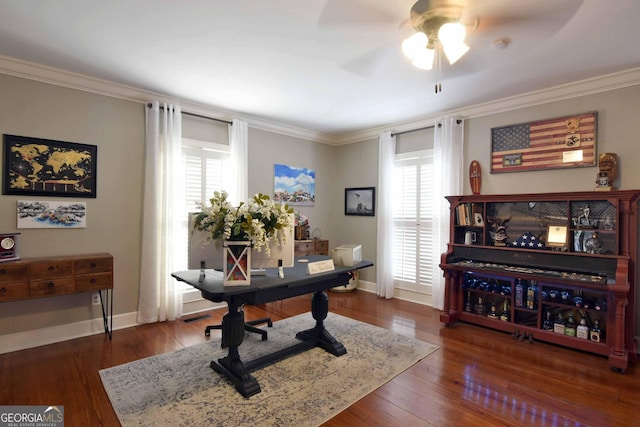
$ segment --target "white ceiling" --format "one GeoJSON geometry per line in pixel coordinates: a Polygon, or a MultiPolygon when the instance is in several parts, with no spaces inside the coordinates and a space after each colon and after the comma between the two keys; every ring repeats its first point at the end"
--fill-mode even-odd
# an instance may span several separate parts
{"type": "Polygon", "coordinates": [[[414,0],[54,0],[0,0],[0,55],[113,82],[220,110],[334,136],[416,120],[443,112],[597,76],[640,67],[640,0],[468,0],[470,9],[478,18],[478,28],[465,39],[472,49],[454,66],[443,65],[441,94],[434,94],[435,72],[417,70],[401,55],[400,42],[414,31],[407,22],[414,0]],[[506,50],[492,49],[491,41],[503,37],[512,41],[506,50]]]}

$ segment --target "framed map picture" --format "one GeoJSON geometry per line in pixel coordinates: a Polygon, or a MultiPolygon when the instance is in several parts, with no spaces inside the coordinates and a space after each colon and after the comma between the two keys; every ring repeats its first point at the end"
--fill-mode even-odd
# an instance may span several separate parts
{"type": "Polygon", "coordinates": [[[97,146],[4,134],[4,147],[3,194],[8,195],[21,195],[96,198],[96,180],[97,146]]]}

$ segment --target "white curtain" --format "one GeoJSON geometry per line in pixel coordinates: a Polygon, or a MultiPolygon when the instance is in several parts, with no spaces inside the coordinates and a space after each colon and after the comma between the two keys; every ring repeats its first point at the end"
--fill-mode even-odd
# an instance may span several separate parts
{"type": "Polygon", "coordinates": [[[390,131],[385,131],[380,134],[379,143],[378,186],[377,240],[376,279],[378,296],[384,297],[388,299],[393,298],[394,294],[393,249],[393,241],[394,229],[392,197],[393,187],[393,174],[396,146],[395,136],[392,136],[390,131]]]}
{"type": "Polygon", "coordinates": [[[230,128],[230,135],[229,139],[230,151],[230,168],[231,172],[230,176],[231,180],[228,192],[229,194],[229,201],[236,206],[241,202],[246,202],[249,196],[248,191],[248,123],[238,119],[234,119],[230,128]]]}
{"type": "Polygon", "coordinates": [[[444,278],[443,273],[439,266],[440,262],[440,255],[446,251],[449,240],[450,224],[449,203],[444,197],[451,195],[462,195],[464,174],[463,155],[464,121],[456,118],[446,118],[437,123],[434,133],[434,190],[433,194],[434,212],[434,251],[436,255],[433,260],[432,297],[432,306],[437,309],[443,309],[444,303],[444,278]]]}
{"type": "Polygon", "coordinates": [[[140,285],[137,320],[140,324],[168,320],[174,320],[182,315],[182,289],[171,275],[174,270],[174,260],[171,254],[176,242],[181,239],[176,217],[176,206],[181,207],[184,203],[184,177],[181,153],[181,107],[164,104],[161,110],[159,102],[154,102],[150,107],[146,107],[146,130],[144,196],[142,230],[142,247],[140,285]]]}

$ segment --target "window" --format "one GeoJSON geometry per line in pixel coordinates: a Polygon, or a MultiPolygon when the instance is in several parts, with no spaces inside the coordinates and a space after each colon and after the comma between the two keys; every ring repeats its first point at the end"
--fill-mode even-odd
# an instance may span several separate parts
{"type": "Polygon", "coordinates": [[[432,258],[438,254],[433,254],[433,217],[434,213],[431,190],[433,183],[433,150],[427,150],[418,152],[398,154],[395,161],[394,176],[394,216],[395,232],[393,237],[394,251],[394,265],[395,287],[424,293],[428,292],[432,282],[432,258]]]}
{"type": "MultiPolygon", "coordinates": [[[[183,212],[179,217],[183,219],[179,225],[178,235],[184,236],[184,240],[174,254],[180,265],[187,269],[188,223],[188,213],[198,211],[198,203],[206,205],[215,191],[221,191],[224,187],[225,183],[223,178],[228,167],[229,147],[225,145],[182,138],[182,158],[184,163],[185,179],[185,199],[182,208],[183,212]]],[[[192,287],[184,285],[185,291],[193,291],[192,287]]]]}

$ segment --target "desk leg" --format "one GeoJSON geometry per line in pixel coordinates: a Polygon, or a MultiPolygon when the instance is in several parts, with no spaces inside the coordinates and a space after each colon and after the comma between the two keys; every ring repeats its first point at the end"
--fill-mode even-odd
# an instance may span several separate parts
{"type": "Polygon", "coordinates": [[[224,375],[233,382],[237,391],[247,398],[261,391],[260,386],[257,381],[249,372],[245,367],[239,356],[238,348],[242,342],[244,337],[244,312],[240,309],[242,305],[236,304],[233,300],[228,303],[229,307],[228,313],[223,317],[222,324],[222,342],[228,349],[228,356],[211,362],[210,367],[215,371],[224,375]]]}
{"type": "Polygon", "coordinates": [[[331,335],[324,327],[323,321],[327,318],[329,304],[327,294],[323,291],[319,291],[314,294],[312,298],[311,307],[312,316],[316,321],[316,325],[314,328],[299,332],[296,336],[299,339],[304,341],[311,340],[315,340],[318,346],[322,348],[326,351],[336,356],[341,356],[347,353],[346,348],[331,335]]]}

